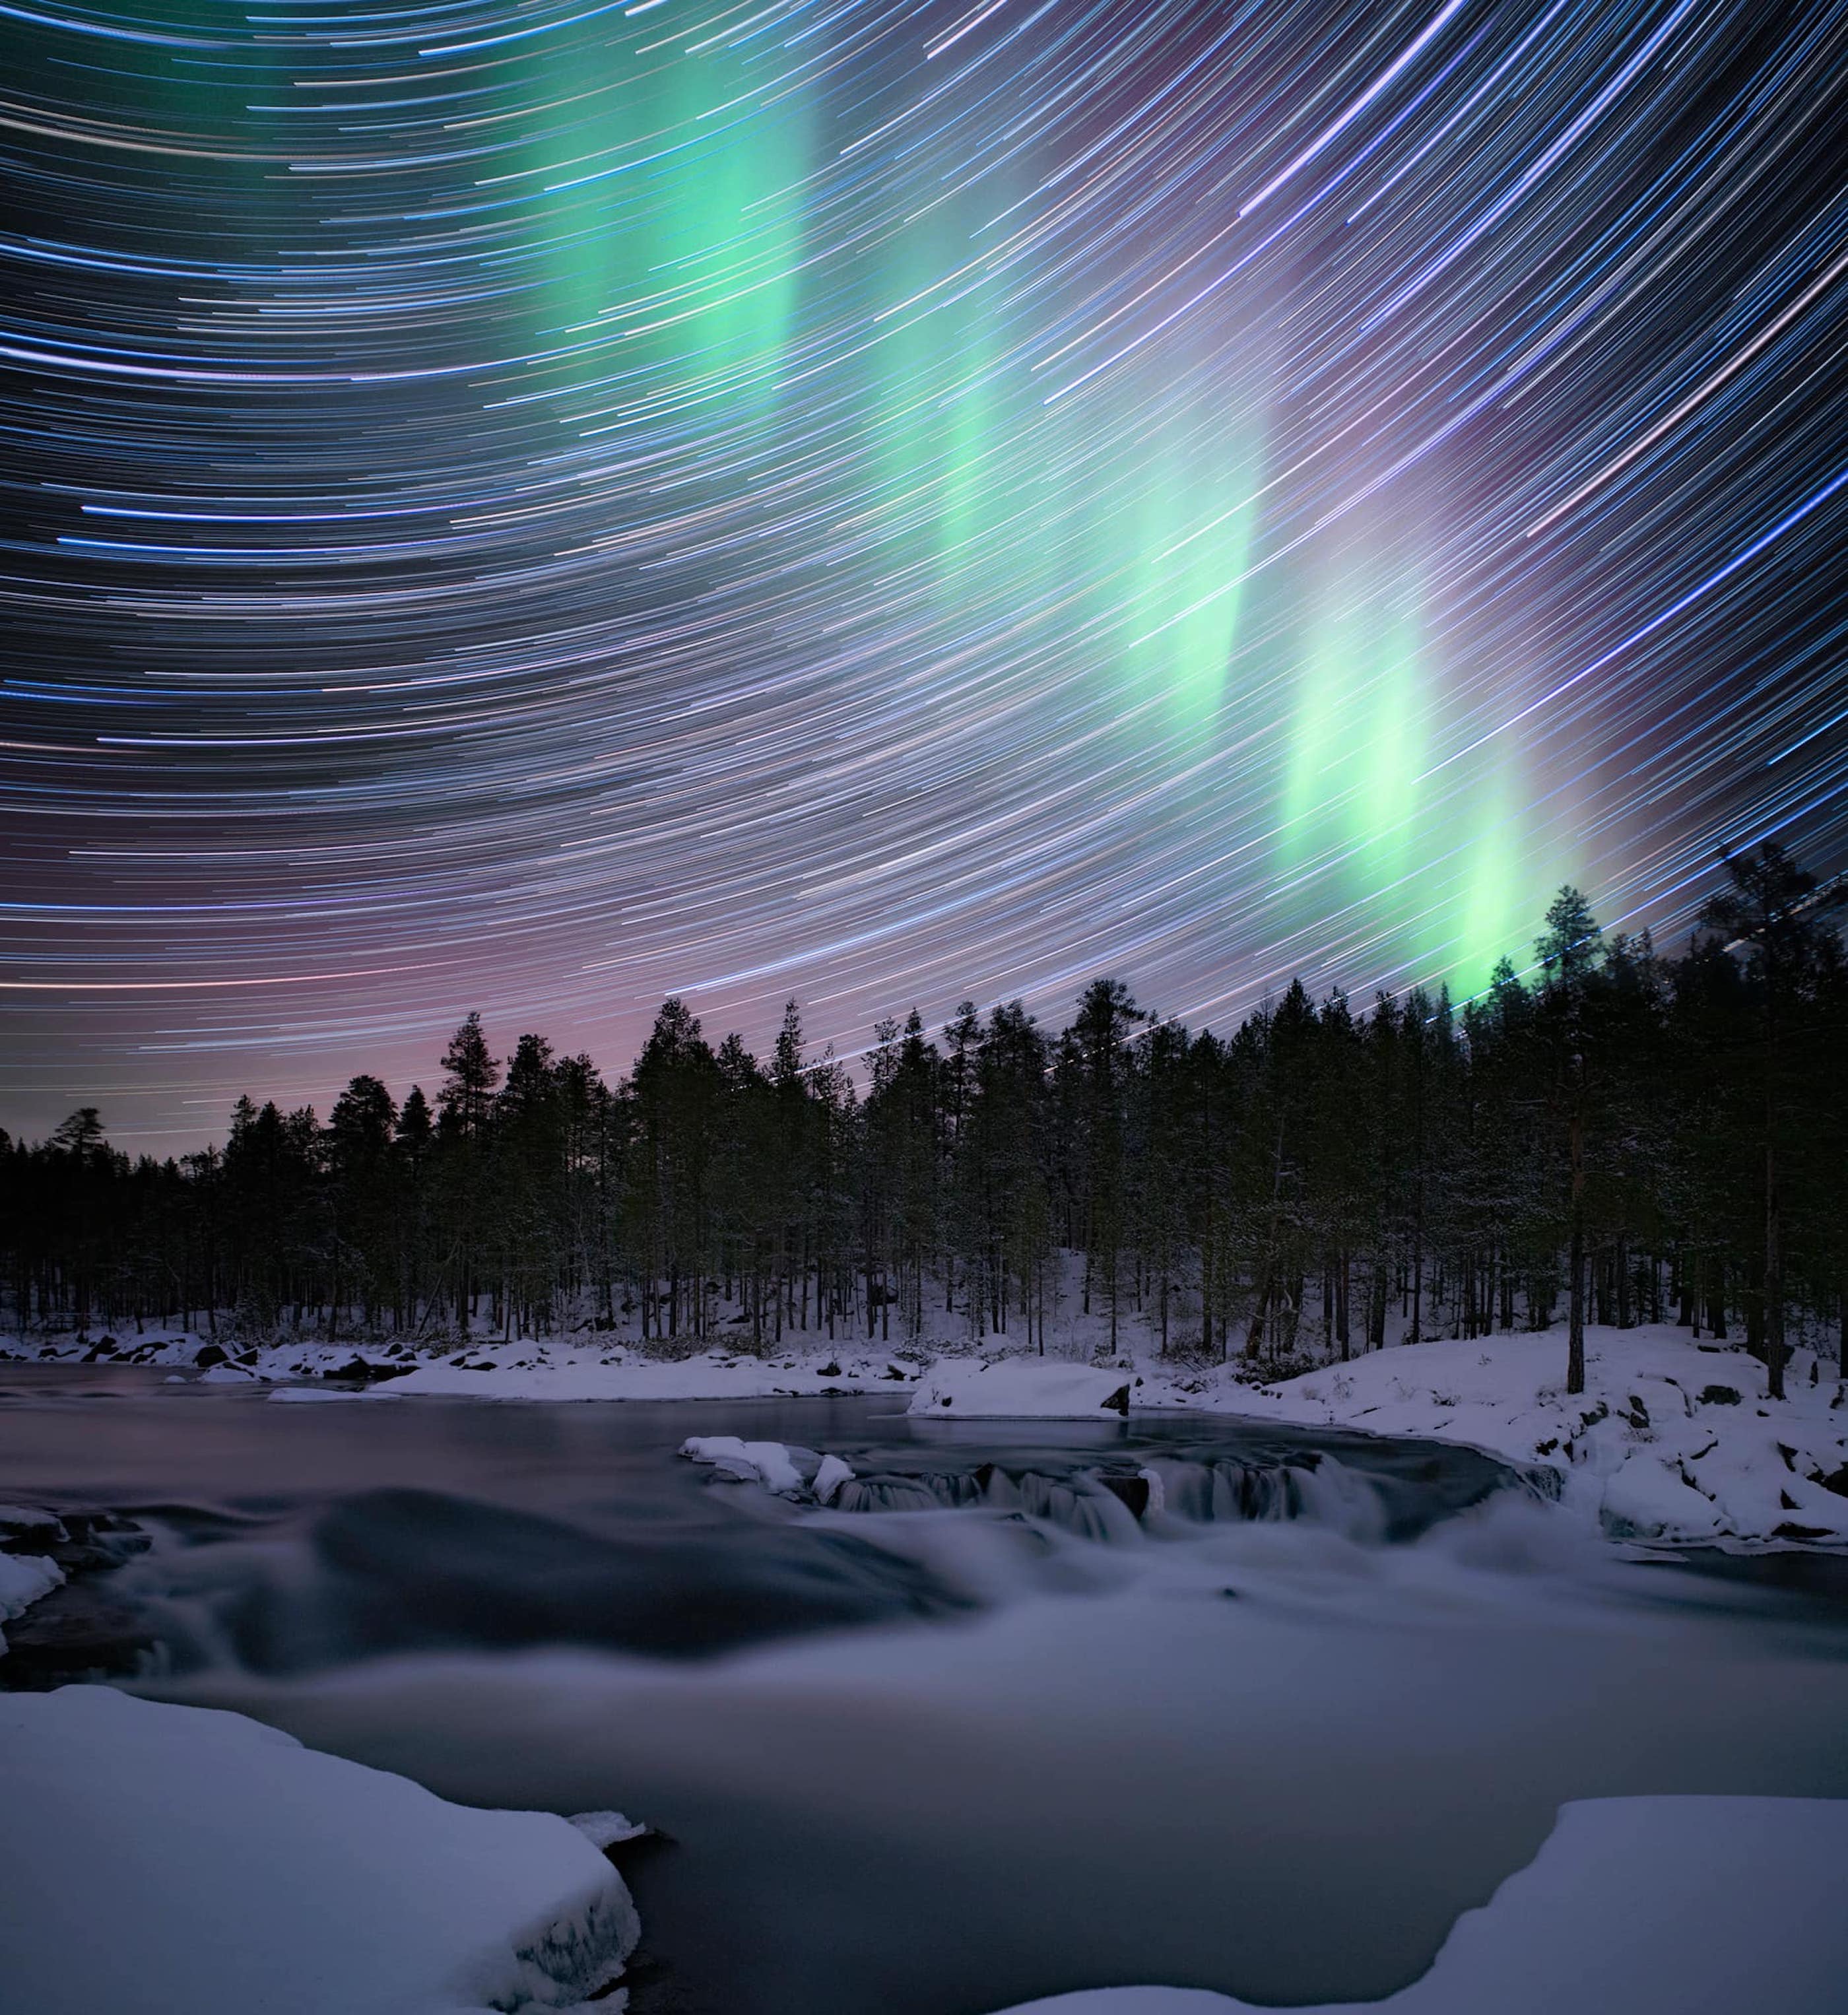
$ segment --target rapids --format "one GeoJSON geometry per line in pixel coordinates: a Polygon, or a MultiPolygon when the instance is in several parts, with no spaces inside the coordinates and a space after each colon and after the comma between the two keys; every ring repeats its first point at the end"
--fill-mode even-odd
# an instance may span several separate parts
{"type": "Polygon", "coordinates": [[[1839,1729],[1848,1674],[1848,1612],[1826,1575],[1720,1575],[1623,1558],[1569,1525],[1534,1486],[1472,1452],[1186,1418],[1088,1424],[912,1422],[881,1399],[550,1407],[422,1400],[299,1405],[96,1368],[0,1371],[0,1497],[126,1513],[153,1544],[102,1581],[156,1640],[135,1686],[162,1697],[234,1707],[467,1802],[636,1813],[662,1836],[626,1862],[645,1927],[636,2014],[966,2015],[1066,1988],[1153,1978],[1279,2002],[1379,1996],[1421,1971],[1454,1917],[1534,1853],[1562,1798],[1623,1791],[1848,1792],[1839,1729]],[[689,1433],[798,1442],[851,1462],[856,1478],[827,1513],[719,1482],[673,1453],[689,1433]]]}

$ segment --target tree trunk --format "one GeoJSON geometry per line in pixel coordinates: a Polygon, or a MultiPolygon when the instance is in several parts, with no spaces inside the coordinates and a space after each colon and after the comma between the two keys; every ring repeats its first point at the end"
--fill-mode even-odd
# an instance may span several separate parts
{"type": "Polygon", "coordinates": [[[1268,1264],[1257,1284],[1254,1302],[1243,1352],[1247,1359],[1255,1359],[1260,1355],[1264,1342],[1265,1313],[1271,1292],[1272,1278],[1268,1264]]]}
{"type": "Polygon", "coordinates": [[[1785,1312],[1780,1205],[1778,1183],[1776,1104],[1777,1066],[1776,1028],[1774,1022],[1767,1063],[1765,1172],[1765,1211],[1763,1316],[1768,1397],[1780,1400],[1785,1398],[1785,1312]]]}
{"type": "Polygon", "coordinates": [[[1570,1298],[1568,1367],[1566,1389],[1569,1395],[1582,1394],[1585,1387],[1584,1330],[1585,1277],[1583,1193],[1584,1190],[1582,1082],[1574,1097],[1571,1128],[1571,1190],[1570,1232],[1570,1298]]]}

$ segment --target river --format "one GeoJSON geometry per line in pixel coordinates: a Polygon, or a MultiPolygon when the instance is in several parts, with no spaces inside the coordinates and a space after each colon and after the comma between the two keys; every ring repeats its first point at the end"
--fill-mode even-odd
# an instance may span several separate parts
{"type": "Polygon", "coordinates": [[[1566,1798],[1666,1791],[1848,1796],[1848,1604],[1827,1564],[1713,1571],[1620,1558],[1487,1460],[1467,1451],[1180,1417],[1099,1424],[912,1422],[895,1399],[550,1406],[389,1399],[307,1404],[120,1369],[0,1367],[0,1498],[126,1514],[152,1543],[103,1582],[156,1641],[137,1686],[161,1697],[234,1707],[465,1802],[575,1811],[617,1806],[660,1830],[623,1862],[645,1924],[632,2003],[637,2015],[966,2015],[1071,1987],[1153,1980],[1282,2002],[1380,1996],[1421,1972],[1455,1916],[1532,1855],[1566,1798]],[[825,1514],[721,1482],[675,1454],[689,1434],[784,1440],[840,1455],[856,1468],[855,1510],[825,1514]]]}

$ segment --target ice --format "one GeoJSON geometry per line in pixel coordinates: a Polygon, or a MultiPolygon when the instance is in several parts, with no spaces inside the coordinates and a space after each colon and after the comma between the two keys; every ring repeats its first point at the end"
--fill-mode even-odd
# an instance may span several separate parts
{"type": "Polygon", "coordinates": [[[405,1779],[303,1748],[291,1737],[230,1712],[158,1704],[100,1687],[77,1686],[48,1694],[0,1696],[0,1780],[6,1787],[0,1846],[0,1976],[6,2006],[43,2015],[156,2010],[184,2015],[459,2015],[459,2011],[574,2006],[615,1977],[639,1931],[627,1889],[594,1845],[562,1819],[533,1812],[476,1810],[449,1804],[405,1779]]]}
{"type": "Polygon", "coordinates": [[[648,1836],[653,1830],[646,1824],[632,1820],[619,1811],[601,1810],[572,1815],[568,1823],[600,1851],[648,1836]]]}
{"type": "MultiPolygon", "coordinates": [[[[1837,2015],[1848,1959],[1848,1921],[1840,1909],[1837,1873],[1848,1854],[1848,1800],[1698,1796],[1625,1798],[1568,1802],[1534,1862],[1505,1880],[1487,1905],[1460,1917],[1425,1976],[1383,2001],[1324,2005],[1298,2015],[1738,2015],[1774,2009],[1779,2015],[1837,2015]]],[[[1147,1986],[1080,1992],[1020,2005],[1005,2015],[1258,2015],[1253,2003],[1208,1992],[1147,1986]]]]}

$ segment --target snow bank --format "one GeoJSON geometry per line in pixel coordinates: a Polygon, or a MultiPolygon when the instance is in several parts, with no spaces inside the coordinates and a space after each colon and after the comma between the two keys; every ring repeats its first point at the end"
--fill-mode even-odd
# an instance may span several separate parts
{"type": "MultiPolygon", "coordinates": [[[[423,1395],[530,1402],[654,1401],[801,1396],[885,1391],[914,1381],[917,1372],[878,1353],[760,1356],[711,1352],[681,1359],[657,1359],[620,1350],[605,1353],[526,1345],[509,1352],[485,1345],[339,1396],[374,1403],[423,1395]]],[[[322,1388],[283,1386],[273,1398],[336,1397],[322,1388]]],[[[260,1368],[269,1377],[292,1375],[268,1356],[260,1368]]]]}
{"type": "Polygon", "coordinates": [[[1134,1373],[1121,1370],[1103,1370],[1033,1356],[983,1361],[961,1359],[939,1359],[924,1374],[907,1410],[913,1416],[989,1418],[1088,1418],[1105,1411],[1126,1413],[1137,1380],[1134,1373]]]}
{"type": "Polygon", "coordinates": [[[1800,1361],[1782,1403],[1767,1399],[1764,1367],[1744,1350],[1695,1343],[1685,1331],[1660,1324],[1627,1331],[1588,1330],[1586,1392],[1569,1398],[1564,1392],[1566,1340],[1560,1331],[1396,1347],[1269,1386],[1232,1388],[1196,1403],[1304,1425],[1358,1428],[1383,1435],[1462,1442],[1523,1464],[1546,1464],[1563,1474],[1565,1502],[1598,1520],[1609,1537],[1677,1543],[1737,1540],[1848,1543],[1848,1410],[1832,1406],[1833,1384],[1811,1385],[1800,1361]]]}
{"type": "MultiPolygon", "coordinates": [[[[1840,1909],[1838,1872],[1848,1853],[1848,1801],[1735,1797],[1647,1797],[1568,1803],[1535,1861],[1503,1882],[1486,1907],[1462,1915],[1424,1977],[1382,2001],[1297,2010],[1297,2015],[1360,2015],[1364,2009],[1401,2015],[1742,2015],[1761,2009],[1786,2015],[1836,2015],[1848,1962],[1848,1920],[1840,1909]]],[[[1158,1987],[1082,1992],[1035,2002],[1007,2015],[1258,2015],[1252,2003],[1210,1993],[1158,1987]]]]}
{"type": "Polygon", "coordinates": [[[7,2006],[43,2015],[156,2010],[185,2015],[446,2015],[490,2007],[505,2011],[576,2005],[615,1976],[638,1934],[628,1891],[590,1841],[558,1817],[453,1806],[404,1779],[304,1749],[292,1737],[232,1713],[146,1703],[104,1687],[75,1686],[45,1695],[0,1695],[0,1781],[6,1787],[0,1847],[0,1972],[7,2006]]]}
{"type": "MultiPolygon", "coordinates": [[[[677,1400],[817,1395],[884,1392],[916,1381],[918,1368],[888,1346],[849,1335],[831,1340],[810,1332],[757,1352],[742,1338],[730,1349],[719,1341],[688,1356],[656,1356],[654,1346],[606,1332],[586,1331],[545,1338],[475,1338],[464,1349],[450,1345],[432,1357],[429,1343],[375,1340],[331,1343],[302,1338],[261,1345],[221,1342],[192,1331],[156,1331],[129,1341],[109,1340],[99,1358],[106,1366],[170,1370],[170,1383],[228,1387],[275,1385],[274,1398],[390,1400],[408,1393],[509,1401],[677,1400]]],[[[34,1354],[42,1362],[77,1366],[98,1361],[89,1346],[67,1338],[43,1342],[34,1354]]]]}

